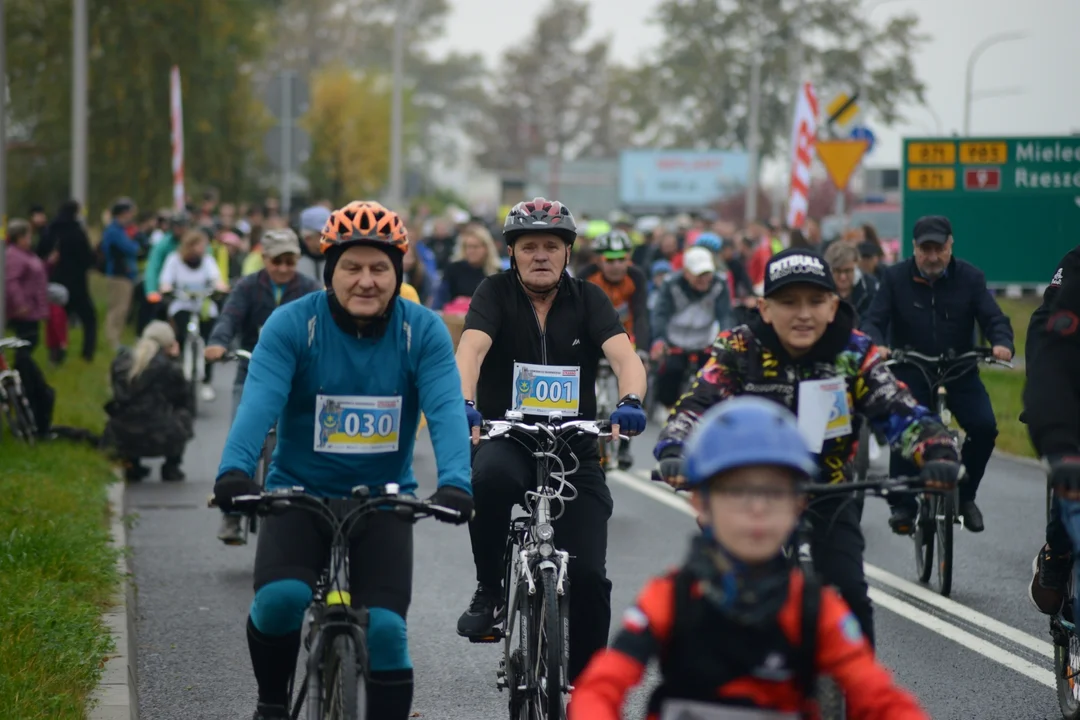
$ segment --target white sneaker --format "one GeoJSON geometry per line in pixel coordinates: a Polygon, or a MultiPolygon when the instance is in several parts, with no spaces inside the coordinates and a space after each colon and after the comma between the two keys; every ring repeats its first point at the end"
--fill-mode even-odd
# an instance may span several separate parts
{"type": "Polygon", "coordinates": [[[201,399],[206,402],[213,402],[216,398],[216,394],[213,388],[208,384],[202,384],[201,386],[200,395],[201,399]]]}

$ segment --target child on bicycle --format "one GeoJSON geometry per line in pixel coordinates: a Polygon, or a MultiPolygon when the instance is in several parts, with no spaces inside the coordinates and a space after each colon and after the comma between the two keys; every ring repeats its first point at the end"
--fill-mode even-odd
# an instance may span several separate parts
{"type": "Polygon", "coordinates": [[[705,414],[687,445],[684,476],[705,531],[694,539],[685,565],[648,583],[634,606],[627,610],[611,648],[595,655],[577,682],[569,708],[569,720],[617,720],[628,691],[639,682],[650,659],[660,659],[661,682],[649,700],[647,720],[674,717],[712,717],[719,705],[770,712],[769,717],[792,719],[812,716],[811,698],[816,674],[833,677],[846,697],[848,717],[859,719],[920,720],[927,717],[913,697],[895,685],[884,667],[878,664],[850,609],[833,590],[803,576],[783,555],[806,501],[799,489],[818,470],[791,412],[765,399],[747,397],[729,400],[705,414]]]}
{"type": "MultiPolygon", "coordinates": [[[[735,395],[763,396],[795,412],[820,471],[819,482],[834,484],[849,480],[861,422],[867,422],[895,448],[921,467],[925,478],[948,487],[958,481],[961,468],[954,440],[937,417],[919,403],[882,363],[883,355],[867,336],[854,329],[854,310],[839,298],[830,268],[820,255],[807,248],[791,248],[770,257],[765,271],[764,296],[759,302],[760,316],[717,336],[708,360],[692,384],[690,392],[679,399],[654,451],[660,478],[678,487],[684,441],[709,407],[735,395]]],[[[836,586],[858,619],[863,632],[873,646],[872,608],[863,571],[864,538],[860,527],[861,506],[844,498],[827,498],[811,506],[814,563],[827,583],[836,586]]]]}
{"type": "MultiPolygon", "coordinates": [[[[163,294],[178,290],[195,293],[213,290],[228,292],[229,288],[213,258],[206,254],[208,239],[203,231],[195,229],[187,232],[183,237],[177,251],[168,256],[161,271],[159,287],[163,294]]],[[[187,325],[193,312],[199,314],[200,333],[204,342],[208,342],[218,311],[217,305],[209,299],[203,301],[178,297],[170,303],[167,312],[175,327],[177,341],[182,348],[187,337],[187,325]]],[[[215,394],[210,384],[212,376],[213,363],[206,363],[201,392],[201,399],[208,402],[214,400],[215,394]]]]}

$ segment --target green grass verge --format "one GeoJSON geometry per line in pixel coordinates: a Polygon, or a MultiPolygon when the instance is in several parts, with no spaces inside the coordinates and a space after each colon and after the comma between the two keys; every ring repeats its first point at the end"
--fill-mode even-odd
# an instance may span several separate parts
{"type": "MultiPolygon", "coordinates": [[[[113,644],[100,616],[109,607],[117,587],[116,552],[109,545],[107,486],[115,480],[109,459],[89,446],[57,441],[28,447],[15,443],[5,429],[0,438],[0,713],[4,718],[81,720],[86,715],[87,701],[100,678],[104,658],[113,644]]],[[[55,424],[83,427],[100,434],[105,422],[103,407],[110,393],[107,375],[112,353],[101,341],[95,361],[88,365],[77,356],[82,334],[74,329],[69,346],[77,350],[60,369],[49,368],[42,348],[37,359],[57,393],[55,424]]]]}
{"type": "Polygon", "coordinates": [[[997,301],[1002,310],[1010,319],[1014,334],[1017,356],[1022,357],[1024,353],[1024,348],[1028,325],[1031,315],[1041,302],[1041,298],[1029,297],[1014,299],[998,297],[997,301]]]}
{"type": "Polygon", "coordinates": [[[1026,426],[1019,421],[1019,416],[1023,408],[1022,397],[1025,381],[1024,372],[1016,370],[1001,370],[985,369],[980,373],[991,400],[999,430],[996,446],[998,450],[1022,456],[1035,457],[1035,452],[1031,446],[1026,426]]]}

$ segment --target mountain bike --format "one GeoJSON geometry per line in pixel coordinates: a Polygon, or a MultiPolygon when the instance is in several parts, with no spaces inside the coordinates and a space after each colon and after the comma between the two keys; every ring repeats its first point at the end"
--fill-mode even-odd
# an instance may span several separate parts
{"type": "MultiPolygon", "coordinates": [[[[266,480],[270,467],[274,450],[276,446],[276,425],[271,427],[264,441],[252,478],[261,488],[265,488],[266,480]]],[[[249,534],[256,534],[258,530],[259,518],[258,513],[249,513],[246,518],[246,522],[242,523],[243,531],[243,540],[238,543],[227,540],[226,544],[246,545],[249,534]]],[[[242,359],[250,361],[251,353],[241,348],[224,355],[218,362],[227,362],[242,359]]]]}
{"type": "Polygon", "coordinates": [[[30,445],[35,445],[37,425],[28,399],[23,389],[21,376],[18,371],[8,365],[5,355],[6,349],[16,350],[30,346],[29,342],[16,338],[0,338],[0,407],[13,437],[30,445]]]}
{"type": "Polygon", "coordinates": [[[570,436],[591,435],[599,439],[610,436],[607,423],[585,420],[563,421],[557,412],[537,424],[524,424],[522,412],[508,411],[504,420],[485,422],[480,440],[489,441],[501,438],[523,444],[537,460],[536,488],[526,491],[523,503],[528,515],[511,518],[505,550],[502,611],[490,636],[470,639],[474,642],[503,642],[503,654],[497,673],[497,688],[509,690],[509,713],[511,720],[561,720],[565,718],[566,696],[572,689],[568,680],[569,553],[556,548],[553,524],[562,514],[562,506],[576,497],[577,491],[566,479],[578,469],[577,458],[570,453],[575,465],[568,469],[558,454],[570,436]]]}
{"type": "MultiPolygon", "coordinates": [[[[597,417],[608,417],[615,410],[619,399],[618,390],[618,381],[607,359],[600,359],[598,366],[596,384],[597,417]]],[[[613,469],[615,463],[612,451],[612,442],[602,437],[598,441],[600,462],[605,471],[613,469]]],[[[629,440],[625,438],[619,442],[625,442],[629,440]]],[[[617,447],[614,455],[618,456],[617,447]]],[[[626,469],[620,464],[619,469],[626,469]]]]}
{"type": "Polygon", "coordinates": [[[186,332],[180,356],[184,377],[188,384],[189,402],[193,415],[197,413],[198,401],[198,389],[205,375],[206,363],[204,355],[206,341],[202,338],[200,323],[203,311],[207,302],[212,302],[215,297],[220,297],[224,294],[214,289],[204,289],[198,290],[177,288],[166,294],[168,298],[194,303],[201,309],[189,312],[186,324],[186,332]]]}
{"type": "MultiPolygon", "coordinates": [[[[935,543],[937,548],[937,590],[943,596],[949,596],[952,590],[954,558],[954,527],[963,522],[957,511],[959,504],[959,486],[946,490],[929,488],[918,496],[918,508],[912,536],[915,550],[916,571],[920,582],[929,583],[934,573],[935,543]]],[[[933,399],[930,410],[940,417],[956,443],[958,449],[962,448],[961,433],[952,426],[952,414],[948,407],[946,384],[974,370],[980,361],[1012,368],[1011,364],[993,358],[991,348],[981,347],[959,354],[952,351],[934,357],[906,349],[894,350],[883,365],[909,364],[919,369],[931,389],[933,399]]]]}
{"type": "MultiPolygon", "coordinates": [[[[1077,628],[1074,606],[1077,590],[1075,556],[1070,562],[1063,603],[1058,612],[1049,619],[1050,632],[1054,647],[1054,671],[1059,709],[1064,720],[1080,720],[1080,633],[1077,628]]],[[[1046,499],[1046,517],[1049,522],[1053,500],[1053,487],[1047,482],[1046,499]]]]}
{"type": "MultiPolygon", "coordinates": [[[[810,496],[810,508],[816,501],[844,494],[851,494],[853,503],[864,494],[885,498],[890,495],[922,491],[922,480],[917,477],[900,477],[900,478],[826,485],[808,482],[802,489],[810,496]]],[[[808,681],[813,680],[813,694],[816,701],[820,720],[843,720],[846,716],[846,704],[844,695],[834,679],[829,676],[817,676],[812,667],[803,671],[803,677],[808,681]]],[[[794,546],[785,550],[789,557],[793,557],[805,578],[817,577],[812,557],[812,540],[813,524],[808,512],[803,512],[794,537],[794,546]]],[[[802,628],[803,647],[800,651],[804,659],[811,663],[816,656],[817,603],[811,603],[812,611],[804,614],[802,628]],[[812,638],[807,646],[807,638],[812,638]]]]}
{"type": "MultiPolygon", "coordinates": [[[[352,498],[336,499],[315,498],[296,488],[234,498],[234,506],[239,512],[265,514],[280,513],[295,508],[310,512],[323,519],[333,530],[329,562],[316,584],[311,603],[305,614],[307,629],[304,645],[308,655],[300,688],[289,712],[291,720],[298,720],[307,698],[307,720],[363,720],[367,719],[366,690],[369,669],[367,641],[368,610],[351,606],[349,566],[349,538],[357,525],[368,513],[385,511],[393,512],[413,521],[425,517],[434,517],[451,522],[461,519],[458,511],[419,500],[410,495],[399,495],[399,485],[391,483],[378,488],[359,486],[352,489],[352,498]]],[[[292,699],[293,689],[291,679],[288,694],[292,699]]]]}

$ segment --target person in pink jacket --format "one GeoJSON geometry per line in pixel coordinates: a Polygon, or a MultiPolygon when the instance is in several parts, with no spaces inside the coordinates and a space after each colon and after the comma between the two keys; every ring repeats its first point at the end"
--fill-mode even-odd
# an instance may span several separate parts
{"type": "Polygon", "coordinates": [[[48,277],[44,262],[33,252],[31,227],[25,220],[13,219],[8,223],[7,244],[5,251],[5,301],[9,328],[20,338],[31,344],[16,351],[15,368],[19,373],[38,426],[39,435],[45,433],[50,428],[54,394],[47,384],[41,371],[32,358],[32,353],[40,338],[41,321],[47,318],[49,313],[47,294],[48,277]]]}

